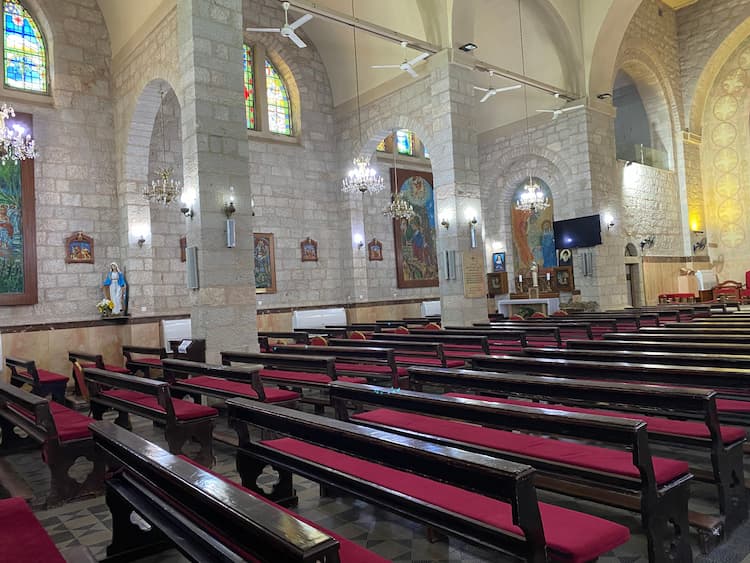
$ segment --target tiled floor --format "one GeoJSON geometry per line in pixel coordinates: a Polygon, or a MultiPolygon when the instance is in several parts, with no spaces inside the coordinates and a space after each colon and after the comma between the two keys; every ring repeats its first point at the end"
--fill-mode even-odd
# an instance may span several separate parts
{"type": "MultiPolygon", "coordinates": [[[[424,527],[358,500],[345,497],[330,498],[319,496],[317,484],[295,477],[295,484],[300,500],[297,509],[299,513],[391,560],[401,562],[499,562],[509,560],[496,553],[461,542],[453,538],[430,543],[424,527]]],[[[103,557],[110,538],[111,519],[103,497],[96,497],[49,510],[37,510],[36,514],[59,547],[80,544],[87,545],[98,558],[103,557]]],[[[643,563],[647,562],[645,537],[640,531],[640,521],[636,515],[550,494],[542,494],[543,500],[618,521],[631,529],[632,537],[628,543],[598,560],[602,563],[643,563]]],[[[707,556],[699,555],[695,545],[696,563],[750,563],[750,522],[745,524],[707,556]]],[[[33,504],[42,506],[49,486],[48,473],[37,451],[8,456],[8,461],[25,475],[35,494],[33,504]]],[[[237,477],[234,467],[234,454],[230,447],[216,443],[217,471],[231,478],[237,477]]],[[[161,445],[165,445],[162,431],[154,428],[147,420],[133,418],[136,432],[161,445]]],[[[711,499],[712,488],[705,485],[698,485],[693,488],[692,509],[705,509],[709,506],[703,499],[711,499]]],[[[155,562],[180,562],[185,560],[176,551],[157,555],[144,561],[155,562]]]]}

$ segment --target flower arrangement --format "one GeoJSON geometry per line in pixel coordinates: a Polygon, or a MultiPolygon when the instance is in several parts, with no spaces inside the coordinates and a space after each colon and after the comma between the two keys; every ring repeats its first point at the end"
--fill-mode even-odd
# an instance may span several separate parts
{"type": "Polygon", "coordinates": [[[97,304],[97,308],[99,312],[102,316],[110,316],[114,308],[114,304],[110,299],[104,298],[97,304]]]}

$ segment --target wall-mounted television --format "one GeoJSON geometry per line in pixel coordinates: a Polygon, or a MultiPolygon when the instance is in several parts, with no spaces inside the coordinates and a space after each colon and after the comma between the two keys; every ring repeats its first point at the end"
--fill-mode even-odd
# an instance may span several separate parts
{"type": "Polygon", "coordinates": [[[553,225],[555,244],[556,249],[574,248],[581,247],[590,247],[602,244],[601,231],[600,214],[559,221],[555,221],[553,225]]]}

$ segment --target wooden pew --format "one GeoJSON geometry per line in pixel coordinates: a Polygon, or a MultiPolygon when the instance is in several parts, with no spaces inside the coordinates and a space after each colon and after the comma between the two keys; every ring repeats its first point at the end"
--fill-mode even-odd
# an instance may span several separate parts
{"type": "MultiPolygon", "coordinates": [[[[557,327],[560,332],[560,339],[565,340],[572,338],[585,338],[592,339],[597,335],[607,332],[612,332],[616,330],[616,321],[612,319],[603,319],[591,321],[569,320],[565,319],[560,321],[558,317],[552,317],[545,319],[529,319],[526,321],[515,321],[484,323],[473,323],[475,329],[480,328],[485,330],[489,329],[514,330],[532,328],[543,326],[548,326],[557,327]]],[[[468,327],[446,327],[447,330],[463,330],[468,327]]],[[[529,334],[527,331],[527,339],[529,334]]]]}
{"type": "Polygon", "coordinates": [[[379,390],[367,385],[355,390],[350,384],[332,384],[331,393],[338,418],[349,422],[347,402],[378,407],[375,411],[358,413],[351,418],[354,422],[451,447],[455,447],[532,466],[538,471],[536,486],[565,495],[639,512],[648,538],[650,560],[667,560],[672,556],[689,554],[688,523],[688,501],[691,476],[687,463],[652,457],[645,423],[634,420],[456,398],[405,390],[379,390]],[[607,443],[617,448],[613,449],[547,438],[549,434],[607,443]],[[656,467],[674,466],[669,478],[657,477],[656,467]],[[670,519],[682,532],[676,538],[670,537],[670,519]],[[517,430],[545,435],[541,437],[515,433],[517,430]],[[677,547],[664,549],[672,541],[677,547]]]}
{"type": "Polygon", "coordinates": [[[690,334],[713,335],[735,335],[750,336],[750,327],[714,326],[707,326],[690,323],[667,323],[662,327],[647,327],[639,330],[639,334],[650,335],[668,335],[690,334]]]}
{"type": "Polygon", "coordinates": [[[309,334],[305,332],[294,331],[290,332],[264,331],[259,331],[258,336],[266,337],[271,339],[288,340],[292,340],[298,344],[309,344],[309,334]]]}
{"type": "MultiPolygon", "coordinates": [[[[746,439],[746,429],[719,425],[715,391],[702,389],[582,380],[558,377],[477,371],[415,367],[410,369],[410,389],[421,390],[426,385],[447,390],[475,390],[483,395],[485,400],[506,401],[510,404],[567,410],[625,418],[636,418],[647,422],[650,441],[668,444],[674,452],[676,448],[692,450],[701,454],[710,462],[711,470],[707,472],[701,467],[691,467],[691,471],[699,480],[716,483],[720,510],[724,516],[727,531],[731,531],[747,518],[748,505],[743,476],[743,445],[746,439]],[[695,422],[680,420],[686,412],[695,422]],[[538,404],[530,401],[546,401],[554,404],[538,404]],[[499,396],[512,398],[502,400],[499,396]]],[[[712,518],[691,513],[691,521],[703,531],[701,537],[705,545],[718,531],[712,518]]],[[[450,392],[448,396],[474,398],[477,396],[450,392]]]]}
{"type": "Polygon", "coordinates": [[[68,359],[72,365],[72,371],[71,376],[75,384],[76,393],[84,397],[88,401],[88,390],[83,379],[83,369],[89,367],[93,367],[117,373],[131,374],[128,369],[120,366],[109,365],[105,364],[102,354],[93,354],[84,352],[68,351],[68,359]]]}
{"type": "Polygon", "coordinates": [[[94,446],[88,426],[93,420],[82,414],[57,403],[27,392],[5,383],[0,383],[0,429],[2,433],[0,444],[0,451],[4,456],[24,448],[29,441],[42,446],[44,454],[43,459],[50,470],[50,492],[46,502],[49,508],[71,500],[100,493],[103,489],[103,471],[94,452],[94,446]],[[94,463],[94,468],[81,484],[67,473],[79,457],[83,457],[94,463]],[[27,437],[21,437],[13,430],[17,427],[25,433],[27,437]]]}
{"type": "Polygon", "coordinates": [[[173,396],[179,397],[179,394],[190,395],[196,404],[201,404],[201,396],[223,399],[234,397],[243,397],[259,401],[293,406],[300,398],[299,393],[274,387],[266,387],[262,384],[260,373],[264,366],[260,364],[252,366],[238,366],[234,367],[171,359],[163,359],[164,379],[170,384],[173,396]]]}
{"type": "Polygon", "coordinates": [[[37,368],[34,360],[29,360],[7,356],[4,362],[10,371],[10,382],[17,387],[21,387],[24,385],[30,385],[33,393],[40,396],[45,397],[49,395],[57,402],[61,404],[65,404],[65,392],[69,379],[67,376],[37,368]]]}
{"type": "Polygon", "coordinates": [[[107,505],[112,515],[112,541],[107,550],[108,561],[127,561],[155,555],[166,549],[176,548],[191,561],[258,561],[266,563],[305,563],[321,561],[348,563],[382,563],[386,560],[341,537],[331,533],[247,490],[180,457],[172,455],[142,438],[107,422],[92,423],[95,443],[105,458],[111,475],[107,481],[107,505]],[[145,531],[131,521],[135,512],[148,527],[145,531]]]}
{"type": "MultiPolygon", "coordinates": [[[[501,327],[488,327],[480,329],[479,327],[446,327],[438,333],[448,335],[482,335],[487,336],[490,343],[491,349],[499,341],[504,341],[503,334],[508,334],[512,340],[514,337],[513,332],[523,332],[528,345],[532,338],[537,342],[540,340],[545,343],[552,341],[558,345],[561,345],[561,330],[558,326],[544,325],[539,325],[531,326],[527,324],[518,323],[513,325],[505,325],[501,327]]],[[[412,334],[428,334],[435,331],[431,331],[423,329],[417,330],[413,329],[412,334]]]]}
{"type": "MultiPolygon", "coordinates": [[[[457,359],[465,359],[477,353],[490,353],[490,348],[487,336],[477,336],[469,334],[445,334],[441,331],[430,331],[426,334],[408,334],[378,333],[378,340],[384,341],[405,342],[442,343],[446,357],[457,359]]],[[[526,339],[522,332],[514,331],[512,335],[508,334],[507,339],[516,339],[522,347],[526,339]]]]}
{"type": "MultiPolygon", "coordinates": [[[[423,365],[446,367],[461,367],[466,363],[462,360],[447,360],[442,343],[405,342],[382,340],[330,339],[329,346],[346,346],[358,348],[374,347],[389,348],[394,349],[395,360],[398,366],[423,365]]],[[[373,338],[378,337],[374,334],[373,338]]]]}
{"type": "Polygon", "coordinates": [[[270,347],[272,353],[300,355],[334,356],[336,360],[335,367],[338,376],[360,377],[367,380],[386,384],[395,387],[399,387],[401,378],[406,378],[407,374],[404,368],[397,365],[393,348],[380,348],[371,346],[360,348],[356,348],[345,346],[294,346],[274,345],[270,347]]]}
{"type": "Polygon", "coordinates": [[[650,383],[680,386],[701,387],[716,390],[719,396],[717,403],[720,419],[724,423],[750,426],[750,395],[748,395],[748,382],[750,382],[750,370],[723,368],[683,366],[626,362],[612,362],[573,360],[558,358],[536,358],[525,356],[474,356],[469,363],[472,369],[497,372],[507,371],[604,381],[650,383]]]}
{"type": "Polygon", "coordinates": [[[134,346],[122,345],[122,351],[126,361],[125,365],[128,370],[134,374],[141,370],[145,378],[151,377],[151,369],[161,369],[161,360],[169,356],[162,347],[154,347],[134,346]]]}
{"type": "Polygon", "coordinates": [[[638,332],[636,333],[610,333],[604,335],[604,339],[615,340],[652,340],[656,338],[662,339],[666,342],[716,343],[721,343],[744,344],[748,343],[748,338],[746,335],[736,334],[674,333],[666,333],[659,334],[638,332]]]}
{"type": "Polygon", "coordinates": [[[610,340],[606,339],[594,341],[582,340],[570,340],[565,343],[569,349],[625,350],[682,353],[694,353],[720,355],[750,355],[750,344],[714,342],[705,343],[697,342],[684,342],[669,340],[663,340],[653,337],[647,339],[640,340],[610,340]]]}
{"type": "Polygon", "coordinates": [[[168,383],[130,375],[120,374],[94,368],[85,368],[84,375],[89,391],[92,414],[96,420],[102,420],[103,414],[109,410],[117,410],[118,416],[115,422],[120,426],[129,430],[132,428],[129,417],[131,413],[144,417],[164,426],[166,439],[171,453],[180,454],[185,443],[191,440],[197,441],[201,447],[196,459],[203,465],[210,467],[214,462],[212,439],[213,425],[219,413],[216,409],[177,399],[172,398],[168,383]]]}
{"type": "Polygon", "coordinates": [[[550,561],[553,553],[557,559],[594,560],[602,553],[626,540],[628,533],[619,525],[569,510],[538,503],[533,483],[534,471],[528,466],[377,430],[306,413],[241,399],[227,400],[230,417],[239,437],[237,464],[244,485],[261,493],[255,480],[266,465],[276,467],[280,474],[280,481],[269,497],[294,500],[291,473],[300,474],[327,487],[344,492],[470,542],[508,553],[532,563],[550,561]],[[250,439],[248,424],[293,437],[256,442],[250,439]],[[583,546],[571,538],[581,529],[587,530],[583,546]],[[588,553],[571,553],[573,542],[588,553]],[[551,519],[553,512],[560,516],[554,524],[551,519]]]}

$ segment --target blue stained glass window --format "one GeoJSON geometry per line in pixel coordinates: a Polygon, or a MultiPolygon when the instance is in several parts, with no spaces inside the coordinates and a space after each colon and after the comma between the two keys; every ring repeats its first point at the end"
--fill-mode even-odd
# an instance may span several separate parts
{"type": "Polygon", "coordinates": [[[39,28],[25,8],[16,0],[4,0],[4,65],[5,85],[9,87],[36,92],[44,93],[48,92],[48,76],[46,48],[39,28]]]}
{"type": "Polygon", "coordinates": [[[407,130],[397,130],[396,135],[397,150],[399,154],[413,156],[414,152],[414,135],[411,131],[407,130]]]}
{"type": "Polygon", "coordinates": [[[291,112],[291,107],[288,92],[286,87],[277,71],[270,61],[265,59],[266,89],[269,125],[269,131],[276,133],[287,135],[292,135],[291,112]]]}

